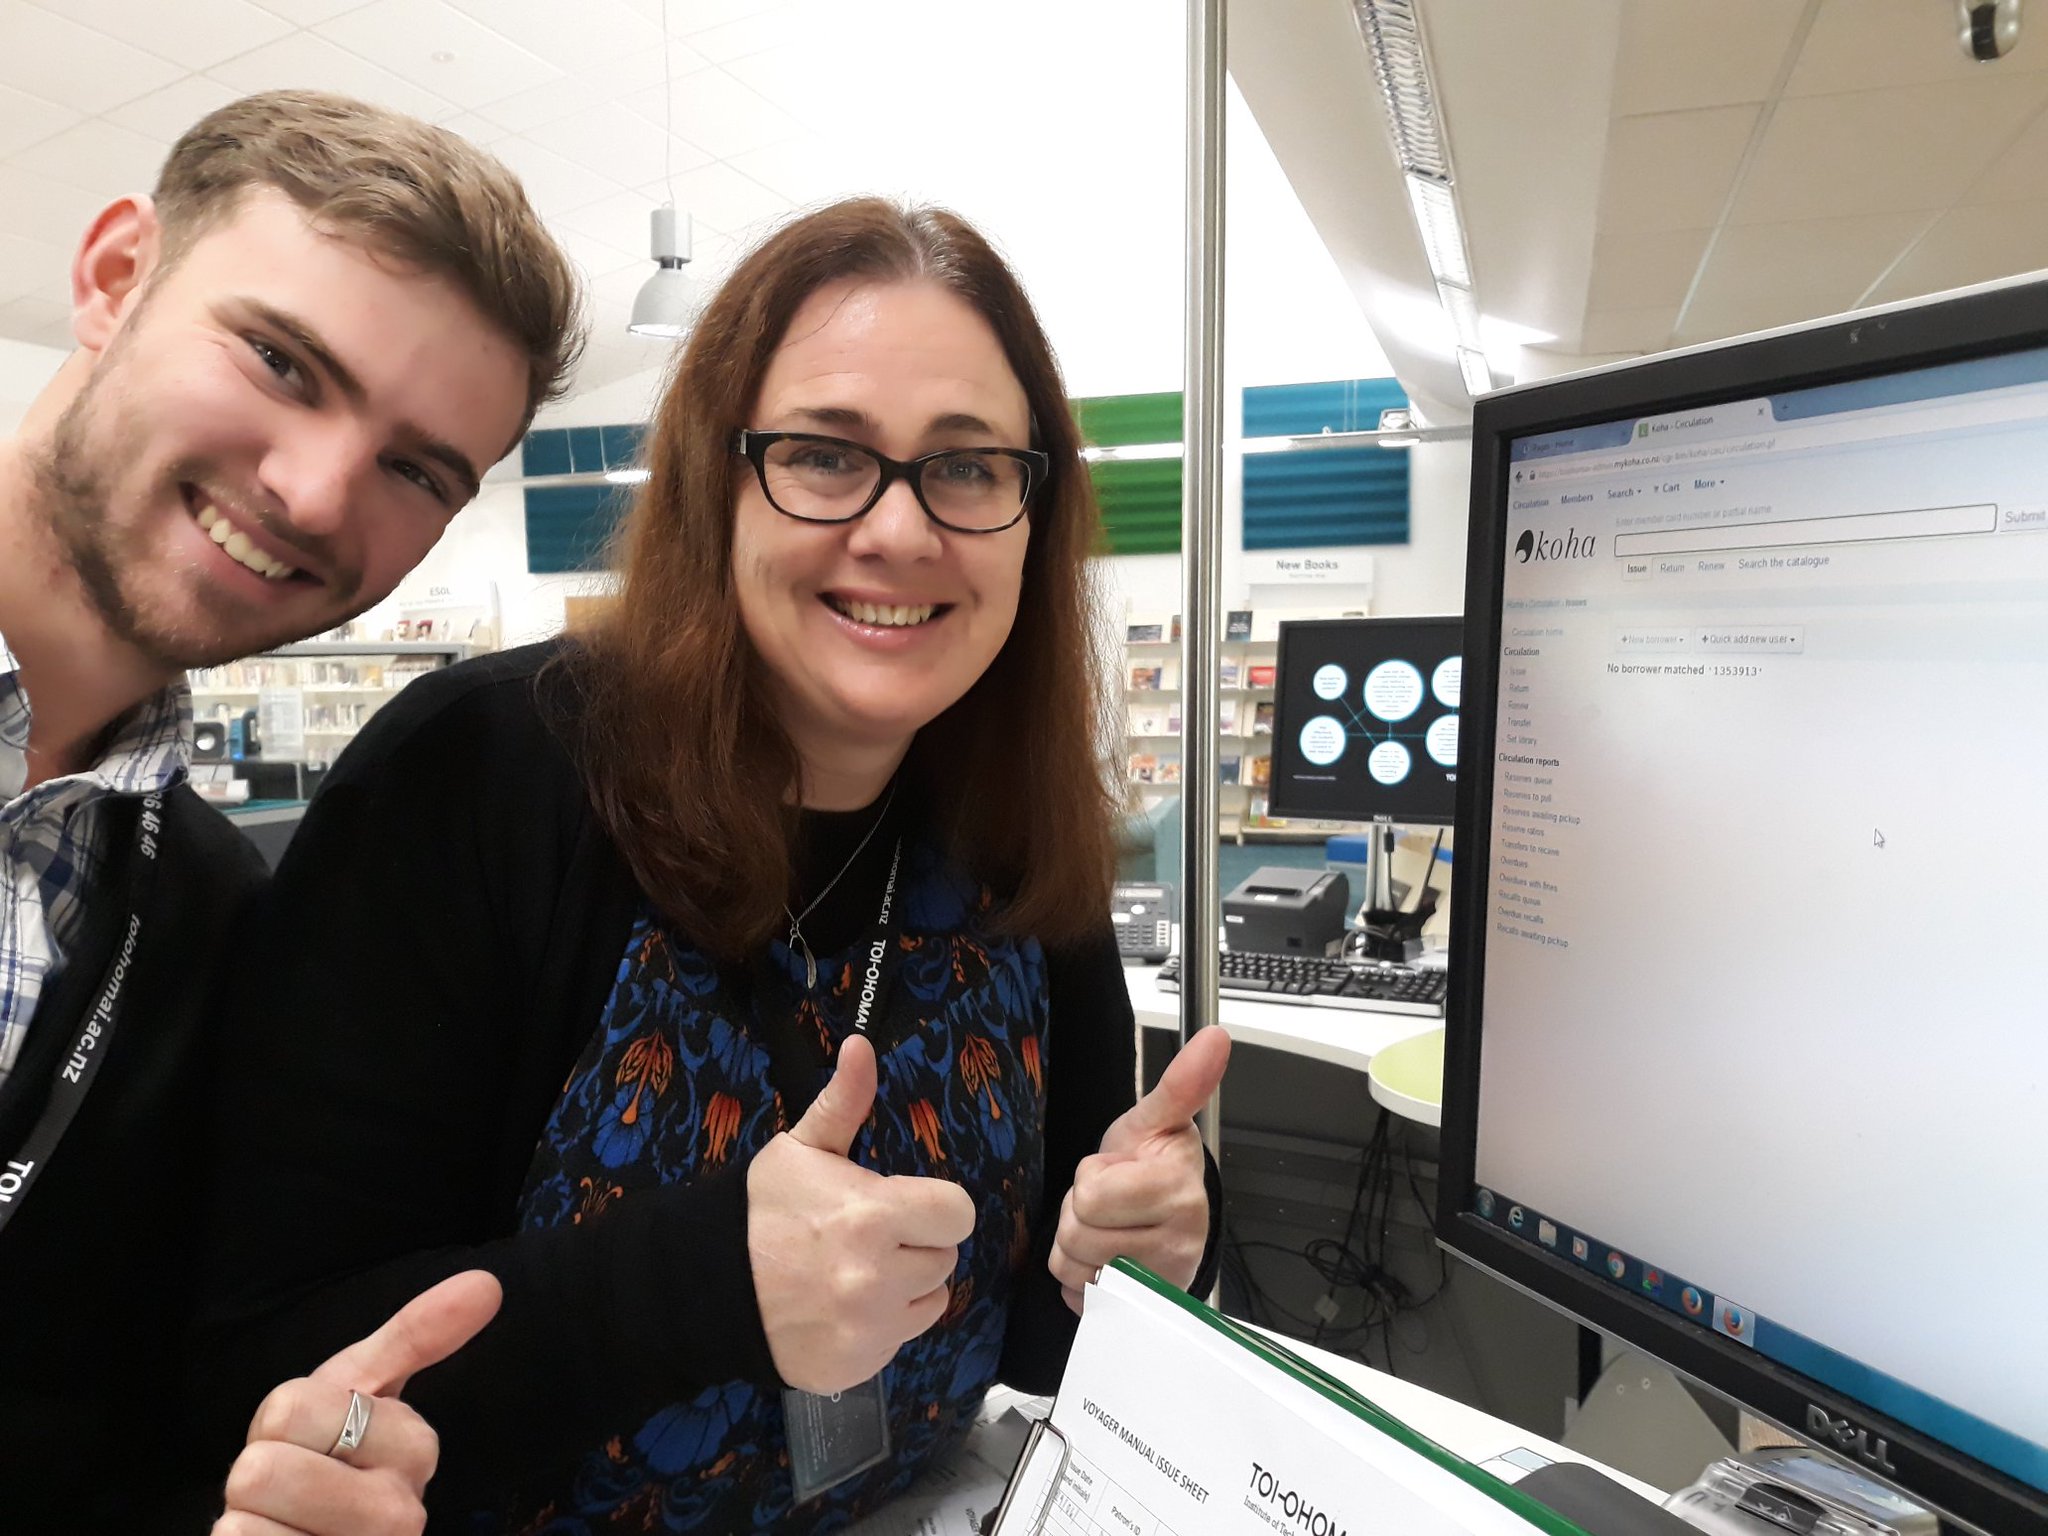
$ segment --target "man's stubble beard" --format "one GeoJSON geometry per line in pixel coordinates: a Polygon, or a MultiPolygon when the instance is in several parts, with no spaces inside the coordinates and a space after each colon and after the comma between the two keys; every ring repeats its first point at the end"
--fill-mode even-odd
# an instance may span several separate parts
{"type": "MultiPolygon", "coordinates": [[[[94,430],[103,415],[103,386],[115,377],[132,328],[124,328],[55,425],[46,448],[29,459],[31,494],[90,605],[109,632],[155,667],[171,672],[219,664],[296,637],[290,633],[251,642],[230,636],[225,626],[210,625],[194,634],[147,612],[147,605],[124,588],[123,574],[151,556],[122,542],[137,543],[139,530],[115,526],[107,513],[113,495],[106,468],[138,457],[118,433],[94,430]]],[[[162,482],[163,496],[180,499],[180,481],[203,482],[203,470],[190,461],[173,466],[162,482]]],[[[203,583],[194,585],[204,610],[206,591],[203,583]]]]}

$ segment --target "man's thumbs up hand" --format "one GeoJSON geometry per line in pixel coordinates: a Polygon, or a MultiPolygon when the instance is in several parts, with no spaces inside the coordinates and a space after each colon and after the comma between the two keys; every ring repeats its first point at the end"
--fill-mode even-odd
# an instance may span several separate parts
{"type": "Polygon", "coordinates": [[[1199,1031],[1178,1053],[1152,1091],[1110,1125],[1097,1153],[1081,1160],[1064,1202],[1048,1265],[1073,1311],[1082,1311],[1083,1288],[1100,1268],[1120,1256],[1134,1259],[1172,1283],[1184,1287],[1195,1278],[1210,1227],[1203,1148],[1192,1117],[1218,1089],[1227,1067],[1231,1041],[1225,1030],[1213,1026],[1199,1031]]]}
{"type": "Polygon", "coordinates": [[[873,1107],[878,1071],[871,1043],[857,1034],[843,1042],[833,1079],[796,1124],[764,1147],[748,1167],[748,1244],[757,1299],[774,1363],[786,1384],[816,1393],[842,1391],[875,1376],[902,1344],[929,1329],[946,1310],[958,1246],[975,1228],[974,1202],[960,1186],[938,1179],[879,1175],[847,1159],[873,1107]]]}

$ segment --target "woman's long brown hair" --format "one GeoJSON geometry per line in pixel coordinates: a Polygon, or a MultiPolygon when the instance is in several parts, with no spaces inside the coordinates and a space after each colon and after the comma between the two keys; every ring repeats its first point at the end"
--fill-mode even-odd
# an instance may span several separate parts
{"type": "Polygon", "coordinates": [[[795,312],[814,290],[843,278],[933,282],[962,299],[990,325],[1026,394],[1050,478],[1033,493],[1018,615],[1005,645],[968,693],[918,733],[902,771],[898,802],[912,804],[949,854],[999,895],[1003,928],[1060,945],[1102,928],[1115,860],[1099,648],[1086,561],[1097,545],[1097,510],[1057,365],[1028,299],[1000,256],[958,215],[864,198],[834,205],[788,224],[741,262],[699,318],[653,424],[644,485],[613,549],[624,572],[622,594],[564,656],[582,706],[572,740],[595,807],[648,895],[683,935],[717,957],[737,959],[778,929],[789,888],[801,764],[773,709],[764,665],[743,630],[731,571],[736,475],[750,472],[731,448],[795,312]]]}

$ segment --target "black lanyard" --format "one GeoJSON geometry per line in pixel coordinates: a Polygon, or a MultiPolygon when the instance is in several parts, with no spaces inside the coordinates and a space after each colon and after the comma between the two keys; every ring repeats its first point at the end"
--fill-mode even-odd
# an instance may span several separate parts
{"type": "MultiPolygon", "coordinates": [[[[901,961],[901,948],[895,941],[894,907],[903,844],[900,835],[895,845],[877,917],[866,943],[857,950],[852,1032],[866,1034],[880,1052],[900,1035],[903,1021],[892,1017],[890,1010],[901,961]]],[[[758,976],[753,991],[754,1013],[768,1041],[771,1079],[782,1099],[787,1122],[795,1124],[816,1097],[818,1059],[813,1045],[801,1037],[794,1018],[769,1021],[762,1018],[763,989],[758,976]]]]}
{"type": "MultiPolygon", "coordinates": [[[[70,1051],[59,1061],[45,1108],[18,1152],[0,1164],[0,1230],[12,1219],[72,1123],[108,1053],[125,1000],[124,985],[134,966],[158,867],[162,798],[157,793],[143,797],[137,821],[135,855],[129,885],[129,917],[119,932],[118,947],[70,1051]]],[[[47,1021],[42,1027],[57,1028],[56,1021],[47,1021]]]]}

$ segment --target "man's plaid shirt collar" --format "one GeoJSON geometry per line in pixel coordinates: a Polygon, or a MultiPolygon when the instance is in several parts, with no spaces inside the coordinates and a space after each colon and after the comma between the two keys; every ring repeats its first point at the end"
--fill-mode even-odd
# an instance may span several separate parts
{"type": "MultiPolygon", "coordinates": [[[[183,675],[127,712],[97,761],[79,774],[100,789],[121,794],[142,794],[172,788],[186,777],[191,757],[193,737],[191,691],[183,675]]],[[[25,755],[31,716],[31,702],[19,684],[18,663],[4,636],[0,634],[0,750],[0,768],[0,807],[19,796],[26,774],[25,755]]]]}

